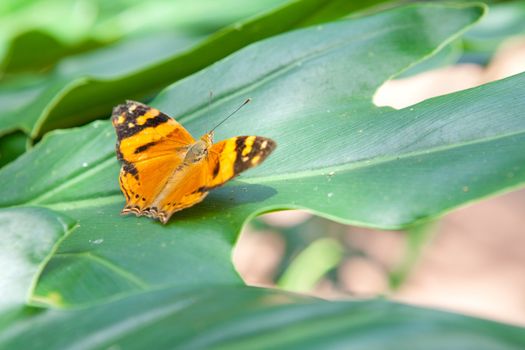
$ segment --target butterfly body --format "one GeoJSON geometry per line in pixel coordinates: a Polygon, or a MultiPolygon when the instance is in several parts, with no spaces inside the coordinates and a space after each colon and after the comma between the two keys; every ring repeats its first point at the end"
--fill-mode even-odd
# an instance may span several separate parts
{"type": "Polygon", "coordinates": [[[132,213],[151,217],[166,223],[174,212],[193,206],[203,200],[211,189],[222,185],[243,171],[259,164],[272,152],[276,145],[273,140],[258,136],[239,136],[213,144],[213,132],[206,133],[197,141],[176,121],[158,110],[138,102],[129,101],[114,108],[112,118],[118,139],[116,147],[117,157],[122,163],[119,179],[121,189],[126,198],[126,205],[121,213],[125,214],[132,213]]]}
{"type": "Polygon", "coordinates": [[[207,156],[210,149],[213,143],[213,133],[207,133],[199,140],[189,147],[188,151],[185,156],[184,163],[187,164],[195,163],[201,160],[207,156]]]}

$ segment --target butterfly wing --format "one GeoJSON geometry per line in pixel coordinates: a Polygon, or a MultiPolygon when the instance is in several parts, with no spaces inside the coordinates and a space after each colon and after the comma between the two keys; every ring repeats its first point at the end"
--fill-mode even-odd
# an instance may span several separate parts
{"type": "Polygon", "coordinates": [[[149,210],[152,217],[158,218],[163,224],[167,223],[173,213],[192,206],[202,201],[207,196],[208,192],[198,190],[206,183],[207,175],[207,166],[204,160],[191,164],[186,164],[178,171],[174,173],[151,206],[149,210]]]}
{"type": "Polygon", "coordinates": [[[134,101],[127,102],[114,108],[112,118],[113,124],[116,130],[118,142],[116,146],[117,156],[122,164],[119,180],[121,189],[126,198],[126,205],[122,213],[132,212],[138,215],[149,215],[148,209],[173,173],[182,163],[188,147],[195,142],[192,136],[179,123],[158,110],[134,101]]]}
{"type": "Polygon", "coordinates": [[[155,214],[163,223],[167,222],[173,213],[192,206],[203,200],[211,189],[222,185],[243,171],[260,164],[276,147],[275,141],[267,138],[255,136],[242,136],[225,140],[212,145],[208,152],[208,156],[200,161],[190,165],[185,165],[183,169],[172,177],[162,193],[154,204],[155,214]]]}
{"type": "Polygon", "coordinates": [[[212,146],[209,152],[207,164],[208,165],[206,186],[202,190],[209,190],[222,185],[242,172],[259,164],[267,158],[276,147],[276,143],[271,139],[258,136],[239,136],[216,143],[212,146]]]}

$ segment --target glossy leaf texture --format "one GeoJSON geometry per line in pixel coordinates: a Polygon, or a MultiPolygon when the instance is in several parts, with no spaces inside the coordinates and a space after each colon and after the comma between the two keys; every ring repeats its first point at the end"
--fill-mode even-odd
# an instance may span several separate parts
{"type": "Polygon", "coordinates": [[[480,350],[521,349],[525,343],[525,334],[522,328],[515,327],[444,312],[428,310],[380,300],[345,302],[331,302],[307,298],[276,291],[245,287],[228,287],[182,293],[171,290],[151,292],[85,310],[71,311],[47,311],[38,313],[33,308],[25,311],[32,322],[14,322],[0,333],[0,347],[8,349],[109,349],[113,348],[132,349],[169,349],[173,348],[192,349],[352,349],[360,350],[371,349],[476,349],[480,350]],[[60,336],[55,335],[60,329],[60,336]]]}
{"type": "Polygon", "coordinates": [[[109,122],[96,122],[83,128],[57,132],[47,137],[30,152],[0,171],[0,180],[9,189],[0,198],[0,206],[44,206],[75,219],[80,226],[62,244],[43,272],[35,290],[34,301],[61,306],[83,304],[168,285],[175,285],[181,288],[242,283],[230,263],[231,249],[244,222],[258,213],[285,208],[304,208],[341,222],[387,228],[399,228],[473,200],[524,183],[522,99],[524,75],[475,89],[435,99],[401,111],[375,107],[371,102],[372,93],[386,79],[435,51],[477,20],[484,10],[478,6],[415,5],[363,18],[337,22],[325,26],[300,30],[255,44],[167,89],[153,104],[182,121],[196,135],[206,132],[247,96],[255,98],[253,104],[216,131],[218,140],[245,133],[272,137],[278,144],[277,150],[263,165],[248,172],[226,186],[213,191],[203,203],[175,215],[167,227],[144,218],[119,217],[124,200],[118,187],[118,166],[114,153],[114,132],[109,122]],[[195,92],[202,89],[216,91],[216,98],[208,111],[205,99],[195,99],[195,92]],[[33,174],[42,174],[36,182],[33,174]]]}
{"type": "MultiPolygon", "coordinates": [[[[50,130],[81,125],[86,122],[107,115],[112,106],[130,98],[149,98],[163,88],[174,82],[208,66],[214,62],[251,43],[295,28],[305,23],[311,24],[321,20],[329,20],[341,17],[340,6],[345,0],[299,0],[289,2],[278,8],[253,18],[236,23],[216,32],[206,39],[193,44],[189,42],[180,43],[180,35],[172,35],[159,39],[159,35],[144,37],[142,45],[129,45],[122,43],[115,46],[73,57],[60,63],[47,80],[40,86],[37,95],[27,98],[30,93],[24,94],[25,103],[10,105],[0,111],[0,136],[21,129],[33,139],[40,137],[50,130]]],[[[342,6],[342,8],[359,9],[385,0],[369,0],[353,6],[342,6]]],[[[207,96],[208,91],[203,91],[201,96],[207,96]]],[[[131,44],[136,43],[138,39],[134,39],[131,44]]]]}

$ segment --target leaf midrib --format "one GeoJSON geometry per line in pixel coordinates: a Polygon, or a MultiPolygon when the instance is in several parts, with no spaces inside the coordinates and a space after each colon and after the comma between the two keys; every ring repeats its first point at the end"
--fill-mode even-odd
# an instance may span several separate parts
{"type": "Polygon", "coordinates": [[[140,289],[147,290],[150,286],[150,285],[133,274],[130,271],[126,270],[107,259],[90,251],[84,251],[82,252],[58,252],[54,254],[53,258],[66,258],[70,257],[85,258],[103,266],[107,268],[113,272],[117,275],[130,282],[140,289]]]}
{"type": "Polygon", "coordinates": [[[264,176],[243,178],[243,181],[248,183],[275,182],[282,180],[313,177],[318,176],[326,176],[330,172],[343,172],[375,166],[403,159],[407,159],[422,156],[428,156],[429,154],[438,153],[467,146],[492,142],[498,140],[525,134],[525,130],[489,137],[467,141],[460,143],[455,143],[413,151],[414,152],[401,153],[394,155],[388,155],[348,162],[327,167],[313,169],[295,172],[289,172],[284,174],[264,176]]]}

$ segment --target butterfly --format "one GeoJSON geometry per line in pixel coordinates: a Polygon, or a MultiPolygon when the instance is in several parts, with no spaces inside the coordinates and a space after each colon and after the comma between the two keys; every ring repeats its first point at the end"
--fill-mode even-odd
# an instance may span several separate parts
{"type": "MultiPolygon", "coordinates": [[[[213,143],[213,129],[197,140],[179,123],[159,110],[136,101],[128,101],[113,108],[112,123],[116,131],[117,137],[116,151],[118,160],[122,163],[119,178],[120,187],[126,199],[126,204],[121,214],[133,213],[137,216],[147,216],[158,220],[165,224],[175,212],[192,206],[202,201],[211,190],[222,185],[240,173],[261,163],[276,148],[276,143],[268,138],[257,136],[239,136],[213,143]]],[[[249,98],[237,110],[247,103],[249,98]]],[[[226,118],[219,125],[232,115],[226,118]]]]}

